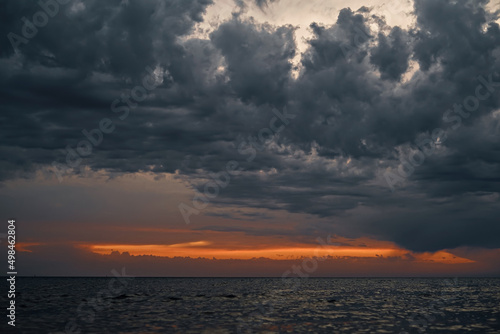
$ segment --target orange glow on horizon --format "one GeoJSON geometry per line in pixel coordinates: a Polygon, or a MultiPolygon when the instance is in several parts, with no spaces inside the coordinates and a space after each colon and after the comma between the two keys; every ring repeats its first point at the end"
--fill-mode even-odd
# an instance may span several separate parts
{"type": "Polygon", "coordinates": [[[31,253],[32,251],[28,249],[29,247],[33,246],[37,246],[42,245],[42,243],[36,242],[17,242],[15,246],[16,246],[16,250],[20,252],[29,252],[31,253]]]}
{"type": "Polygon", "coordinates": [[[246,260],[254,258],[267,258],[277,260],[288,260],[299,259],[309,257],[331,257],[374,258],[398,257],[405,258],[410,255],[418,262],[429,262],[455,264],[462,263],[471,263],[475,261],[460,257],[444,251],[433,253],[414,254],[404,249],[394,248],[380,248],[360,247],[330,246],[326,247],[316,246],[267,248],[259,249],[229,249],[206,247],[213,243],[206,241],[199,241],[186,243],[169,245],[138,245],[122,244],[80,245],[92,252],[103,255],[108,255],[115,251],[122,253],[128,253],[133,256],[148,255],[163,257],[179,257],[229,259],[237,259],[246,260]]]}

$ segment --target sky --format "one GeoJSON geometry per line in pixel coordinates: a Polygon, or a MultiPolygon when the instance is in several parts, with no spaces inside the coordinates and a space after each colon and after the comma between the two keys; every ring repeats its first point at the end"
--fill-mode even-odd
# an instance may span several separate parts
{"type": "Polygon", "coordinates": [[[15,218],[19,275],[101,276],[122,268],[134,276],[279,276],[287,275],[351,277],[356,276],[500,276],[500,4],[494,1],[415,0],[411,1],[357,0],[251,0],[41,1],[8,0],[0,2],[0,142],[0,211],[5,228],[0,233],[0,247],[6,247],[7,220],[15,218]]]}

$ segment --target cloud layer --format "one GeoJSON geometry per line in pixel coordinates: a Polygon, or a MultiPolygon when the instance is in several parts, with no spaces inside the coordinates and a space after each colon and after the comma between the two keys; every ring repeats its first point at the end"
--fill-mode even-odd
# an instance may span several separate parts
{"type": "MultiPolygon", "coordinates": [[[[210,202],[221,207],[241,206],[310,214],[323,218],[320,222],[306,222],[296,233],[313,234],[329,230],[348,237],[368,236],[391,241],[413,251],[432,251],[463,246],[500,248],[499,202],[500,148],[500,78],[500,27],[495,22],[500,14],[486,10],[487,1],[414,0],[415,25],[409,28],[390,26],[370,8],[344,9],[330,22],[311,22],[312,37],[306,51],[298,55],[293,25],[263,24],[235,12],[231,20],[218,23],[207,39],[192,37],[210,1],[206,0],[130,1],[74,1],[58,5],[58,12],[32,37],[13,46],[11,32],[21,37],[26,30],[24,17],[32,21],[40,6],[30,1],[8,1],[1,4],[0,76],[1,112],[0,180],[4,181],[18,177],[30,177],[35,171],[50,167],[54,161],[67,167],[67,145],[73,149],[86,137],[81,131],[97,129],[101,120],[109,117],[115,130],[104,134],[101,141],[70,173],[80,173],[80,167],[122,173],[148,172],[173,173],[201,191],[210,173],[225,171],[228,161],[238,161],[242,171],[210,202]],[[422,149],[418,144],[430,139],[434,150],[404,178],[398,168],[422,149]],[[159,82],[141,101],[126,98],[150,74],[159,82]],[[274,122],[275,127],[284,126],[277,136],[264,131],[275,116],[286,112],[295,117],[274,122]],[[387,183],[387,172],[400,176],[393,193],[387,183]],[[480,84],[484,100],[473,99],[480,84]],[[300,55],[300,66],[292,65],[295,57],[300,55]]],[[[267,1],[256,2],[265,11],[267,1]]]]}

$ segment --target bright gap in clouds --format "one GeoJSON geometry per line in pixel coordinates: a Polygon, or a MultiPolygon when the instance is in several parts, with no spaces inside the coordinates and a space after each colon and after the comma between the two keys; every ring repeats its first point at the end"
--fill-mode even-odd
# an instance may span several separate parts
{"type": "MultiPolygon", "coordinates": [[[[239,7],[234,0],[215,0],[213,5],[209,6],[204,17],[204,21],[197,24],[192,34],[185,37],[186,40],[193,38],[209,39],[210,33],[217,29],[220,23],[231,19],[237,12],[242,19],[248,19],[260,24],[269,24],[275,26],[291,25],[295,27],[295,39],[297,47],[297,53],[293,61],[294,67],[300,68],[301,53],[305,52],[308,47],[307,41],[314,36],[309,27],[313,22],[327,26],[335,23],[341,9],[349,7],[354,11],[364,6],[369,7],[374,15],[383,16],[389,26],[398,26],[406,28],[414,23],[414,18],[412,14],[412,3],[408,0],[391,0],[387,1],[381,0],[371,1],[367,6],[367,1],[363,0],[346,1],[342,0],[312,0],[308,1],[300,0],[281,0],[270,2],[260,8],[254,1],[243,1],[245,7],[239,7]]],[[[295,77],[299,74],[297,69],[292,72],[295,77]]]]}

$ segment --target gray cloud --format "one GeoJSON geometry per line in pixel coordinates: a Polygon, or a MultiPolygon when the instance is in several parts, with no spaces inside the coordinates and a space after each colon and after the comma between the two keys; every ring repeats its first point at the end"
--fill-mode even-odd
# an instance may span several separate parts
{"type": "MultiPolygon", "coordinates": [[[[67,5],[16,54],[7,38],[1,40],[0,77],[1,114],[0,181],[27,176],[55,160],[64,164],[66,144],[74,147],[84,138],[81,131],[95,129],[103,117],[111,118],[117,131],[104,135],[103,141],[83,162],[87,167],[122,173],[145,171],[176,173],[198,188],[208,173],[222,171],[229,160],[239,161],[244,171],[213,201],[216,205],[264,208],[316,215],[332,223],[319,223],[305,233],[328,230],[351,237],[367,235],[396,242],[409,249],[421,251],[467,246],[500,247],[498,235],[500,149],[498,145],[500,96],[497,89],[456,131],[449,132],[439,151],[425,161],[408,180],[406,187],[392,194],[383,182],[382,172],[398,166],[401,152],[437,127],[450,128],[442,114],[476,90],[478,75],[500,79],[500,38],[497,14],[486,11],[487,0],[466,3],[443,0],[414,0],[415,27],[390,27],[366,7],[357,11],[342,9],[336,21],[312,23],[308,50],[302,56],[298,77],[294,77],[292,61],[296,54],[294,27],[255,23],[237,16],[219,24],[207,40],[188,37],[211,1],[173,1],[89,1],[67,5]],[[164,81],[122,121],[109,109],[113,101],[142,81],[148,66],[159,71],[164,81]],[[268,126],[274,111],[286,109],[297,117],[250,162],[238,152],[239,144],[268,126]],[[413,61],[419,66],[408,80],[402,80],[413,61]]],[[[22,16],[30,17],[39,9],[33,1],[8,1],[1,4],[0,35],[22,31],[22,16]]]]}

